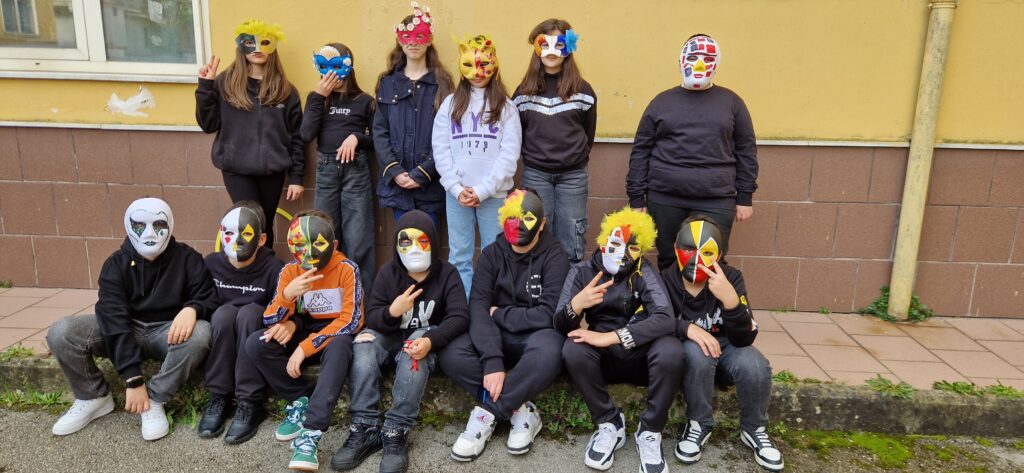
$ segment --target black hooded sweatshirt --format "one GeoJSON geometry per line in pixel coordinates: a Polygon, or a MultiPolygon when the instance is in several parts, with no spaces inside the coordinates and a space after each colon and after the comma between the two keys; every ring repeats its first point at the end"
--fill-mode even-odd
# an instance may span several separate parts
{"type": "Polygon", "coordinates": [[[553,328],[553,316],[569,267],[568,259],[561,246],[548,231],[542,231],[537,245],[526,254],[517,254],[502,233],[498,234],[494,242],[483,249],[475,267],[470,299],[470,335],[474,346],[480,354],[485,374],[504,371],[501,331],[521,333],[553,328]],[[497,308],[492,316],[489,308],[493,306],[497,308]]]}
{"type": "Polygon", "coordinates": [[[134,320],[147,323],[172,321],[182,308],[191,307],[197,311],[197,319],[208,319],[217,307],[214,286],[200,254],[186,244],[177,242],[171,236],[167,247],[155,260],[149,261],[140,256],[126,236],[121,248],[108,257],[100,271],[98,300],[95,306],[96,315],[108,354],[119,374],[125,379],[141,375],[142,350],[136,342],[129,325],[134,320]]]}
{"type": "Polygon", "coordinates": [[[246,267],[238,269],[233,266],[223,252],[215,252],[206,256],[204,263],[212,278],[216,291],[216,302],[217,306],[228,304],[236,306],[242,306],[254,303],[265,307],[274,299],[277,280],[285,263],[276,257],[273,251],[265,247],[259,247],[254,261],[246,267]]]}
{"type": "Polygon", "coordinates": [[[469,313],[464,289],[457,269],[449,263],[440,259],[440,241],[430,217],[420,211],[409,211],[396,222],[396,229],[415,228],[424,232],[431,243],[431,262],[427,277],[419,283],[410,276],[399,256],[396,244],[393,260],[385,264],[377,274],[366,310],[366,326],[383,334],[401,333],[406,338],[419,328],[433,326],[424,336],[431,340],[432,351],[442,348],[467,330],[469,325],[469,313]],[[405,292],[411,284],[424,291],[416,300],[412,311],[400,318],[392,317],[388,311],[395,298],[405,292]]]}
{"type": "Polygon", "coordinates": [[[610,332],[625,328],[626,337],[620,336],[623,349],[627,350],[645,345],[663,336],[675,334],[675,321],[671,315],[672,308],[663,288],[656,267],[643,258],[636,260],[628,269],[624,269],[612,277],[614,284],[608,288],[602,303],[583,311],[574,318],[569,315],[569,303],[598,273],[602,273],[599,284],[607,282],[609,278],[603,267],[601,253],[599,248],[591,258],[572,267],[568,274],[560,296],[554,318],[555,329],[564,334],[580,327],[581,320],[585,317],[589,330],[597,332],[610,332]]]}
{"type": "Polygon", "coordinates": [[[723,262],[720,266],[740,298],[740,304],[729,310],[724,309],[721,303],[706,286],[695,296],[688,293],[683,286],[682,277],[678,265],[674,264],[661,272],[665,288],[672,303],[673,312],[678,319],[676,333],[681,340],[687,340],[686,334],[690,324],[696,324],[714,336],[719,337],[725,336],[733,346],[740,347],[751,345],[757,336],[757,330],[752,330],[752,313],[747,301],[744,281],[741,271],[723,262]]]}

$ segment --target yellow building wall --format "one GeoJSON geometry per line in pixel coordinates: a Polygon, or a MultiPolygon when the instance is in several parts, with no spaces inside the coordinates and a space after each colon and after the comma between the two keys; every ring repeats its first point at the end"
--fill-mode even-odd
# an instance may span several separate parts
{"type": "MultiPolygon", "coordinates": [[[[900,141],[909,139],[928,13],[926,0],[650,0],[646,1],[528,0],[507,1],[436,0],[428,2],[437,24],[435,43],[445,64],[456,74],[454,34],[489,33],[498,47],[504,81],[511,91],[520,80],[532,51],[525,38],[536,23],[551,16],[568,18],[582,37],[576,59],[599,96],[599,137],[631,137],[643,110],[654,95],[680,82],[677,60],[680,46],[691,33],[702,32],[715,36],[723,50],[717,83],[739,92],[749,107],[760,139],[900,141]]],[[[1017,85],[1024,72],[1024,3],[962,0],[955,16],[938,132],[941,141],[992,143],[1024,143],[1024,93],[1017,85]]],[[[288,38],[279,47],[289,77],[305,96],[319,78],[311,64],[311,50],[328,41],[342,41],[355,50],[356,75],[365,90],[371,90],[393,43],[392,25],[412,11],[405,0],[308,0],[297,3],[265,0],[210,0],[211,48],[225,67],[234,55],[233,28],[251,16],[282,24],[288,38]]],[[[102,109],[113,91],[123,98],[137,91],[137,83],[6,79],[0,81],[5,98],[0,104],[0,120],[193,125],[193,84],[148,84],[158,103],[148,118],[117,117],[102,109]]]]}

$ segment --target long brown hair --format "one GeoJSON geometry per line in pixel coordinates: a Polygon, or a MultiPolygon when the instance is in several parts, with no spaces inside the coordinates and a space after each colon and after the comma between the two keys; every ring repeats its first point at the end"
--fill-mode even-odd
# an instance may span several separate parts
{"type": "MultiPolygon", "coordinates": [[[[425,56],[427,66],[433,73],[438,86],[434,102],[434,113],[438,110],[442,101],[453,92],[454,88],[452,77],[445,67],[440,59],[435,47],[431,44],[427,49],[425,56]]],[[[386,69],[379,75],[375,89],[379,91],[381,81],[387,76],[392,74],[401,67],[402,69],[406,64],[406,58],[401,45],[396,38],[394,47],[388,56],[386,69]]],[[[414,15],[410,15],[402,19],[402,24],[407,24],[412,22],[414,15]]]]}
{"type": "MultiPolygon", "coordinates": [[[[252,111],[252,101],[248,94],[248,61],[240,48],[236,48],[236,56],[234,62],[217,78],[221,80],[220,88],[222,95],[233,107],[247,111],[252,111]]],[[[292,84],[287,80],[282,63],[276,51],[267,55],[267,61],[264,66],[264,75],[259,85],[257,96],[261,105],[277,105],[285,102],[289,97],[293,89],[292,84]]]]}
{"type": "MultiPolygon", "coordinates": [[[[358,84],[355,73],[353,68],[353,72],[348,75],[342,82],[340,92],[343,97],[350,99],[354,98],[364,93],[358,84]]],[[[355,56],[351,49],[342,43],[332,42],[324,45],[336,49],[342,57],[346,55],[350,55],[353,66],[355,65],[355,56]]]]}
{"type": "MultiPolygon", "coordinates": [[[[574,59],[574,54],[569,54],[564,60],[561,66],[561,73],[558,81],[557,92],[558,96],[566,100],[571,96],[582,91],[583,87],[583,80],[574,59]]],[[[540,57],[534,52],[531,56],[526,73],[517,89],[517,93],[523,95],[535,95],[543,92],[546,84],[545,71],[540,57]]],[[[567,20],[552,18],[539,23],[531,32],[528,38],[528,43],[532,46],[538,35],[551,33],[556,30],[561,31],[564,35],[571,27],[567,20]]]]}
{"type": "MultiPolygon", "coordinates": [[[[484,101],[483,110],[488,112],[483,123],[490,125],[497,124],[500,120],[508,99],[508,92],[501,79],[499,68],[491,78],[484,91],[484,101]]],[[[472,85],[468,79],[462,77],[454,93],[451,109],[451,119],[457,122],[461,120],[469,105],[472,85]]]]}

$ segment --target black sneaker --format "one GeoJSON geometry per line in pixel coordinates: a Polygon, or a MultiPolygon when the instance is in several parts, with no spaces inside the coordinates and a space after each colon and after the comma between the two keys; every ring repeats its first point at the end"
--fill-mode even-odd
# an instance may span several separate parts
{"type": "Polygon", "coordinates": [[[763,426],[755,430],[751,431],[741,430],[740,436],[743,443],[752,449],[756,463],[766,470],[776,472],[783,470],[784,464],[781,452],[774,446],[763,426]]]}
{"type": "Polygon", "coordinates": [[[397,428],[387,428],[382,432],[383,455],[379,468],[379,473],[405,473],[408,468],[408,431],[397,428]]]}
{"type": "Polygon", "coordinates": [[[685,429],[682,438],[678,443],[675,450],[675,455],[678,460],[685,464],[693,464],[700,460],[702,455],[702,449],[708,440],[711,434],[711,428],[703,429],[699,423],[694,420],[690,420],[685,429]]]}
{"type": "Polygon", "coordinates": [[[257,403],[245,400],[239,400],[234,414],[234,418],[224,438],[224,442],[231,445],[240,444],[249,440],[257,434],[260,425],[268,416],[261,403],[257,403]]]}
{"type": "Polygon", "coordinates": [[[224,432],[227,416],[227,411],[230,400],[229,396],[223,395],[211,395],[210,399],[206,407],[203,415],[197,427],[198,437],[206,439],[219,437],[224,432]]]}
{"type": "Polygon", "coordinates": [[[379,426],[352,423],[349,428],[349,435],[344,444],[331,458],[331,467],[337,470],[350,470],[356,468],[367,457],[378,451],[382,448],[381,432],[379,426]]]}

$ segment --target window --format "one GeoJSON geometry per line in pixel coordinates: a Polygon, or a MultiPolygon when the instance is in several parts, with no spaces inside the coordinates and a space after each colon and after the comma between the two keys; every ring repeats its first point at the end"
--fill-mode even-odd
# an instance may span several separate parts
{"type": "Polygon", "coordinates": [[[206,0],[0,0],[3,20],[3,31],[0,35],[0,77],[96,78],[110,80],[194,81],[197,68],[204,56],[205,34],[207,28],[203,22],[206,0]]]}

